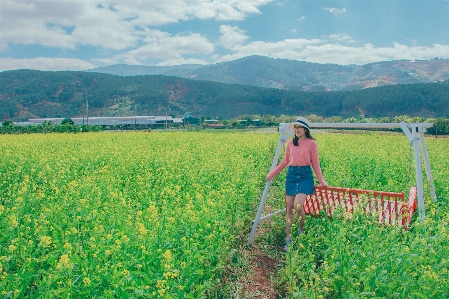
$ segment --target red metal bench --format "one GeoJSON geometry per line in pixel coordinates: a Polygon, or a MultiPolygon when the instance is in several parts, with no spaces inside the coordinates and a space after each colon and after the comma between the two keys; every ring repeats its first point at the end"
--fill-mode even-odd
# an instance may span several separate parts
{"type": "Polygon", "coordinates": [[[304,205],[304,210],[306,215],[317,216],[321,216],[321,210],[329,217],[332,217],[335,211],[339,208],[350,216],[356,209],[361,209],[365,216],[371,217],[382,223],[401,226],[406,229],[408,229],[412,216],[416,208],[416,197],[417,191],[416,187],[410,188],[409,197],[406,201],[404,192],[400,193],[346,188],[334,187],[325,187],[315,186],[314,194],[308,196],[304,205]]]}

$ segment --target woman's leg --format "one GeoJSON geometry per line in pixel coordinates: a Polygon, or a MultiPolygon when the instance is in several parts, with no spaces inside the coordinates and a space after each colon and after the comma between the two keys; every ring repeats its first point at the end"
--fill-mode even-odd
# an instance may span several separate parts
{"type": "Polygon", "coordinates": [[[307,198],[307,194],[299,193],[301,194],[297,194],[294,198],[294,209],[293,211],[296,215],[299,220],[298,222],[299,230],[300,231],[304,231],[305,213],[304,208],[304,204],[307,198]]]}
{"type": "Polygon", "coordinates": [[[293,224],[294,218],[294,214],[293,210],[295,201],[295,196],[288,196],[288,194],[285,198],[286,204],[286,234],[287,238],[291,238],[291,228],[293,224]]]}

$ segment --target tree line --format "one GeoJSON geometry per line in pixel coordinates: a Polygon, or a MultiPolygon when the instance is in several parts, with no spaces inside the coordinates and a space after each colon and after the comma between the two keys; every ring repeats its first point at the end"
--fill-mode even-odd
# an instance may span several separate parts
{"type": "MultiPolygon", "coordinates": [[[[41,124],[37,125],[16,126],[12,120],[3,121],[0,127],[0,134],[20,134],[43,133],[73,133],[94,132],[112,130],[150,130],[156,128],[163,128],[165,124],[158,124],[157,126],[139,125],[108,126],[88,125],[75,125],[73,120],[69,118],[65,118],[60,124],[55,124],[50,121],[45,121],[41,124]]],[[[297,116],[281,115],[278,117],[270,115],[241,115],[235,118],[228,119],[205,117],[198,119],[197,125],[185,124],[170,124],[168,128],[175,129],[205,129],[209,128],[206,121],[213,119],[216,124],[222,124],[219,128],[238,129],[244,129],[250,127],[277,127],[281,123],[287,123],[294,122],[297,116]]],[[[306,115],[310,122],[315,123],[398,123],[402,122],[411,123],[434,123],[433,127],[428,129],[427,134],[436,135],[449,135],[449,118],[434,118],[412,117],[404,115],[393,117],[367,118],[360,115],[358,117],[344,118],[339,116],[327,117],[318,116],[314,114],[306,115]]],[[[400,129],[395,130],[400,132],[400,129]]]]}

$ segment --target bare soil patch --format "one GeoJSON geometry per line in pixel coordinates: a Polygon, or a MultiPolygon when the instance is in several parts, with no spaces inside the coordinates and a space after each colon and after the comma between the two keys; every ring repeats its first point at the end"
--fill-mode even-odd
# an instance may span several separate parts
{"type": "Polygon", "coordinates": [[[277,267],[276,261],[271,257],[269,257],[262,249],[255,247],[247,248],[250,267],[247,275],[241,278],[239,282],[241,286],[241,298],[264,299],[277,299],[278,297],[273,286],[272,279],[276,271],[277,267]]]}

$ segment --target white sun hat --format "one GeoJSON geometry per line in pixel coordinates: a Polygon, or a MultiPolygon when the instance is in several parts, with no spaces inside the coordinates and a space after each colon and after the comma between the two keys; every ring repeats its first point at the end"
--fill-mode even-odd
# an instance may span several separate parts
{"type": "Polygon", "coordinates": [[[295,121],[295,122],[292,123],[291,126],[292,127],[296,124],[300,125],[308,129],[309,130],[310,130],[309,123],[309,122],[306,118],[302,117],[298,117],[295,121]]]}

